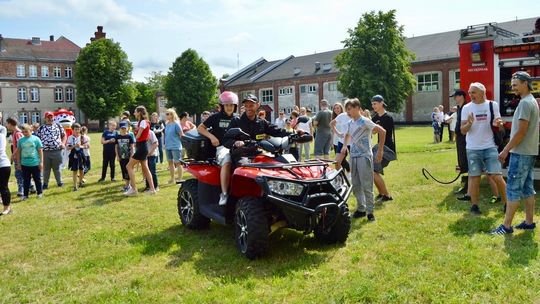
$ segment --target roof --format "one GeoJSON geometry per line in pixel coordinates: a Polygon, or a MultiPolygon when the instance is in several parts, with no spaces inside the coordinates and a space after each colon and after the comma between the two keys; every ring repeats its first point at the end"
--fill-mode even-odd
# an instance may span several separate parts
{"type": "MultiPolygon", "coordinates": [[[[296,57],[292,55],[286,58],[269,62],[262,58],[240,70],[226,79],[226,87],[279,80],[321,75],[339,72],[335,66],[335,58],[343,49],[331,51],[296,57]],[[320,62],[320,69],[315,69],[316,62],[320,62]],[[329,67],[324,65],[329,63],[329,67]]],[[[406,38],[405,41],[407,48],[415,54],[416,58],[412,63],[419,63],[428,61],[459,58],[459,49],[458,44],[460,37],[461,29],[452,31],[421,36],[416,37],[406,38]]],[[[526,32],[532,31],[537,17],[505,22],[496,24],[497,26],[520,35],[526,32]]]]}
{"type": "MultiPolygon", "coordinates": [[[[416,55],[415,63],[426,61],[438,60],[451,58],[455,59],[459,58],[459,43],[461,29],[452,31],[427,35],[408,38],[405,39],[406,47],[416,55]]],[[[501,28],[515,33],[521,35],[526,32],[530,32],[534,28],[535,20],[538,18],[530,18],[505,22],[494,24],[501,28]]]]}
{"type": "Polygon", "coordinates": [[[4,38],[2,40],[2,51],[0,51],[0,59],[5,58],[23,60],[52,60],[75,61],[79,53],[81,48],[67,38],[62,36],[55,41],[41,40],[39,44],[32,44],[32,39],[26,39],[4,38]]]}

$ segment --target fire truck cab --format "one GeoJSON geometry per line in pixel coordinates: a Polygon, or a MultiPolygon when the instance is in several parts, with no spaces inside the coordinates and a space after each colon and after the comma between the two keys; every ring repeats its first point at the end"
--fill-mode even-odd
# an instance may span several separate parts
{"type": "MultiPolygon", "coordinates": [[[[509,137],[513,114],[521,98],[513,93],[510,86],[512,74],[518,71],[525,71],[533,77],[533,96],[540,102],[540,33],[535,30],[529,33],[515,33],[499,27],[495,23],[473,25],[461,30],[461,36],[459,41],[461,88],[467,91],[471,82],[480,82],[486,86],[486,98],[498,102],[506,131],[507,137],[509,137]]],[[[540,159],[538,155],[535,167],[535,179],[540,180],[540,159]]],[[[502,172],[506,177],[506,169],[502,172]]],[[[503,168],[508,166],[504,163],[503,168]]],[[[534,28],[533,23],[530,28],[534,28]]]]}

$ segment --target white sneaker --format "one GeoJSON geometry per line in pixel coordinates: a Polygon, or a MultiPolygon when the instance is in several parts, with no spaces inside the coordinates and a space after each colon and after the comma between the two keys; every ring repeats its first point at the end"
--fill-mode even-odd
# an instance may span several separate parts
{"type": "Polygon", "coordinates": [[[145,192],[149,195],[154,195],[158,192],[155,190],[151,191],[153,190],[149,190],[145,192]]]}
{"type": "Polygon", "coordinates": [[[37,197],[39,199],[43,198],[43,194],[38,194],[37,197]]]}
{"type": "Polygon", "coordinates": [[[137,191],[132,188],[131,187],[128,191],[124,192],[124,195],[129,196],[135,196],[139,193],[137,191]]]}
{"type": "Polygon", "coordinates": [[[21,199],[21,201],[25,201],[29,199],[28,198],[27,196],[23,196],[21,199]]]}
{"type": "Polygon", "coordinates": [[[226,193],[222,193],[220,194],[219,205],[222,206],[227,204],[228,197],[228,194],[226,193]]]}

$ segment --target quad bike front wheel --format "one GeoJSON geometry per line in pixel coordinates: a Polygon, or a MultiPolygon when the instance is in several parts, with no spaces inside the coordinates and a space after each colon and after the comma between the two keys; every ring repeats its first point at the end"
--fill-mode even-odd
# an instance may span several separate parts
{"type": "Polygon", "coordinates": [[[333,216],[337,216],[335,223],[330,227],[325,227],[324,222],[321,218],[314,232],[315,238],[321,242],[327,244],[340,243],[344,243],[348,237],[349,231],[350,231],[351,221],[350,219],[348,206],[345,202],[340,208],[338,214],[333,216]]]}
{"type": "Polygon", "coordinates": [[[178,209],[178,213],[181,221],[183,225],[190,229],[196,230],[201,229],[207,228],[210,223],[210,219],[202,215],[199,210],[198,193],[198,181],[195,179],[189,179],[184,182],[180,188],[178,194],[177,203],[178,209]]]}
{"type": "Polygon", "coordinates": [[[241,199],[237,202],[235,214],[235,237],[238,248],[243,255],[249,259],[254,259],[259,256],[264,254],[268,250],[269,244],[269,235],[270,231],[268,221],[267,213],[261,200],[254,197],[246,197],[241,199]]]}

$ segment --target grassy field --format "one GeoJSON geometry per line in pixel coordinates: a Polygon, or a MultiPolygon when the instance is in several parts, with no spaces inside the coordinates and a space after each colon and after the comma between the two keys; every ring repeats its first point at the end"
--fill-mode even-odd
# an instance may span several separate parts
{"type": "MultiPolygon", "coordinates": [[[[444,186],[425,180],[420,169],[425,166],[437,177],[448,180],[454,177],[455,151],[451,143],[431,144],[432,134],[429,127],[403,127],[396,131],[399,159],[387,168],[385,178],[395,200],[376,208],[376,222],[369,223],[365,220],[354,220],[348,241],[344,245],[320,246],[312,236],[285,229],[271,235],[271,251],[260,260],[250,261],[239,255],[234,244],[232,228],[212,224],[209,230],[195,232],[185,229],[180,223],[176,208],[177,186],[161,185],[161,191],[155,196],[142,195],[126,198],[120,193],[121,182],[97,184],[101,169],[101,147],[98,134],[92,134],[92,151],[93,167],[88,176],[88,186],[77,192],[71,192],[70,172],[63,171],[66,184],[63,188],[51,187],[40,201],[34,197],[24,202],[14,198],[13,214],[0,217],[0,303],[309,303],[440,303],[528,303],[540,301],[540,264],[538,256],[538,232],[519,232],[510,237],[492,236],[486,233],[502,222],[501,205],[489,205],[490,192],[486,182],[482,182],[482,216],[470,216],[468,204],[456,200],[453,192],[458,184],[444,186]]],[[[164,166],[159,166],[160,182],[169,180],[164,166]]],[[[525,216],[520,209],[515,220],[516,225],[525,216]]],[[[355,200],[351,195],[350,206],[355,207],[355,200]]],[[[12,177],[10,187],[15,190],[15,181],[12,177]]]]}

